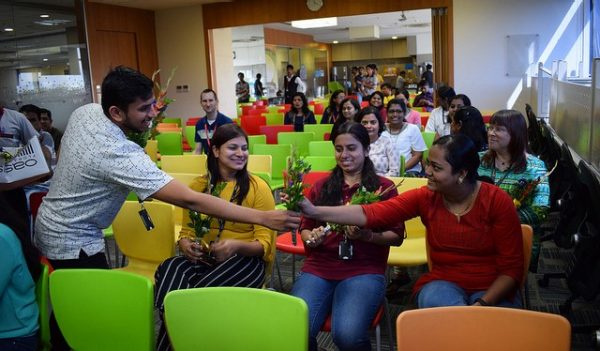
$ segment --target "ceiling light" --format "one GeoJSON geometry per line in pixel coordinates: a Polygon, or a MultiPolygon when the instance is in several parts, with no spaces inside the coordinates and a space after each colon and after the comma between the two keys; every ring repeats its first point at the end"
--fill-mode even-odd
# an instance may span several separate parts
{"type": "Polygon", "coordinates": [[[394,40],[398,39],[398,37],[396,36],[392,36],[391,39],[394,40]]]}
{"type": "Polygon", "coordinates": [[[10,32],[14,31],[14,29],[9,27],[7,27],[3,29],[5,32],[10,32]]]}
{"type": "Polygon", "coordinates": [[[49,60],[47,58],[43,58],[44,63],[45,62],[49,60]]]}
{"type": "Polygon", "coordinates": [[[51,16],[48,14],[42,14],[38,17],[43,18],[48,18],[51,16]]]}
{"type": "Polygon", "coordinates": [[[337,26],[337,17],[331,17],[327,18],[322,18],[305,20],[295,21],[291,22],[292,27],[305,29],[310,28],[319,28],[324,27],[337,26]]]}
{"type": "Polygon", "coordinates": [[[333,44],[337,44],[340,42],[338,40],[334,40],[333,43],[333,44]]]}

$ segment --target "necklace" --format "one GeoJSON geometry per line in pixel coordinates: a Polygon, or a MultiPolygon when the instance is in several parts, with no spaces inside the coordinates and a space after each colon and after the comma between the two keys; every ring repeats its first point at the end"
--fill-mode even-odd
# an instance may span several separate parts
{"type": "Polygon", "coordinates": [[[461,217],[470,211],[475,201],[478,190],[479,185],[476,185],[472,192],[469,196],[468,200],[467,205],[464,209],[458,212],[456,212],[450,209],[451,205],[450,204],[444,196],[442,196],[444,204],[447,210],[456,217],[457,221],[457,223],[460,223],[461,217]]]}

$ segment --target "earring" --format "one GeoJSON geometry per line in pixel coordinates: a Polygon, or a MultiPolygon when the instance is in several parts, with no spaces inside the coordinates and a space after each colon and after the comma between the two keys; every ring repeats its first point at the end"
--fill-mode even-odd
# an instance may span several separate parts
{"type": "Polygon", "coordinates": [[[465,179],[461,177],[459,178],[458,179],[458,184],[462,184],[464,180],[465,179]]]}

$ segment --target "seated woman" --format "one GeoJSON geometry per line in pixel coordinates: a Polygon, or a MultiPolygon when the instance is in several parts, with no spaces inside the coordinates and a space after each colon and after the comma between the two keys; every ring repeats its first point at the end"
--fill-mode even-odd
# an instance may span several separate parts
{"type": "Polygon", "coordinates": [[[442,85],[437,90],[437,101],[440,105],[432,110],[429,118],[425,127],[425,131],[430,132],[436,132],[435,139],[450,134],[450,127],[451,121],[449,117],[449,106],[452,99],[456,94],[453,88],[445,85],[442,85]]]}
{"type": "Polygon", "coordinates": [[[334,124],[337,120],[340,114],[341,106],[341,102],[345,99],[345,95],[343,90],[337,90],[332,93],[330,98],[328,107],[324,110],[320,124],[334,124]]]}
{"type": "Polygon", "coordinates": [[[448,109],[448,117],[451,122],[454,115],[460,108],[468,106],[472,106],[471,103],[470,98],[464,94],[457,94],[449,100],[448,109]]]}
{"type": "Polygon", "coordinates": [[[369,98],[369,106],[375,108],[378,112],[384,124],[385,123],[387,122],[387,112],[384,105],[383,100],[384,102],[384,97],[383,93],[379,91],[375,91],[369,98]]]}
{"type": "Polygon", "coordinates": [[[451,134],[463,134],[470,138],[474,143],[478,151],[486,151],[488,147],[487,137],[487,133],[483,119],[483,118],[480,112],[477,108],[470,106],[465,106],[452,113],[451,134]]]}
{"type": "Polygon", "coordinates": [[[404,118],[406,111],[406,106],[403,101],[397,99],[393,99],[388,102],[387,109],[389,121],[388,130],[383,131],[382,136],[388,137],[392,141],[392,145],[396,148],[399,154],[404,157],[405,163],[405,174],[413,176],[422,176],[422,171],[421,162],[423,151],[428,150],[419,128],[412,124],[407,123],[404,118]]]}
{"type": "Polygon", "coordinates": [[[481,165],[478,171],[480,176],[491,178],[494,184],[507,192],[513,198],[517,200],[517,210],[521,223],[530,225],[534,230],[534,237],[531,258],[530,271],[536,272],[540,248],[539,238],[541,231],[540,225],[544,220],[549,210],[549,185],[547,179],[543,179],[531,192],[522,198],[526,186],[539,177],[543,178],[547,171],[544,162],[526,152],[527,140],[527,127],[525,118],[521,113],[515,110],[500,110],[493,114],[488,131],[488,140],[489,150],[481,155],[481,165]]]}
{"type": "Polygon", "coordinates": [[[472,141],[463,135],[452,135],[439,138],[430,149],[429,163],[425,171],[428,178],[428,186],[405,192],[389,200],[369,205],[333,206],[314,206],[308,201],[303,201],[301,205],[304,215],[318,221],[335,221],[339,223],[377,230],[393,227],[404,221],[419,216],[426,227],[431,271],[422,275],[414,286],[419,308],[440,306],[471,305],[521,306],[516,292],[523,278],[523,245],[519,219],[511,199],[506,193],[494,185],[477,181],[477,171],[479,164],[478,153],[472,141]]]}
{"type": "Polygon", "coordinates": [[[405,89],[396,94],[396,99],[399,99],[403,101],[407,107],[405,114],[405,119],[407,123],[413,124],[418,126],[420,131],[422,125],[421,122],[421,114],[417,111],[410,108],[411,107],[409,102],[410,100],[410,93],[405,89]]]}
{"type": "Polygon", "coordinates": [[[332,130],[330,135],[330,139],[333,143],[341,125],[349,121],[354,121],[354,118],[360,110],[360,105],[358,101],[354,99],[350,98],[346,98],[340,103],[341,109],[341,114],[344,118],[338,118],[333,125],[332,130]]]}
{"type": "Polygon", "coordinates": [[[389,137],[381,135],[385,129],[385,125],[381,118],[377,109],[373,107],[366,107],[355,116],[355,121],[361,124],[367,129],[371,143],[369,149],[369,157],[373,163],[377,174],[383,176],[391,176],[395,177],[399,175],[400,165],[400,156],[399,152],[394,146],[389,137]]]}
{"type": "MultiPolygon", "coordinates": [[[[342,232],[324,232],[325,222],[303,218],[300,228],[307,255],[300,275],[293,287],[291,294],[305,300],[309,308],[309,350],[317,350],[316,337],[328,315],[332,315],[332,337],[339,350],[370,350],[369,327],[384,297],[385,285],[385,272],[390,245],[400,245],[403,239],[403,223],[399,222],[388,230],[365,230],[355,227],[348,227],[342,232]],[[342,245],[347,248],[353,246],[353,256],[349,259],[340,259],[338,250],[342,245]]],[[[369,136],[364,127],[357,123],[347,122],[342,125],[335,141],[335,156],[337,164],[329,177],[319,180],[311,187],[308,198],[320,205],[340,205],[348,202],[356,191],[362,187],[372,192],[379,188],[386,189],[394,184],[391,181],[375,174],[373,165],[368,156],[369,136]]],[[[393,189],[383,196],[387,200],[398,193],[393,189]]]]}
{"type": "Polygon", "coordinates": [[[297,91],[292,97],[292,106],[291,110],[286,113],[284,117],[284,124],[289,125],[294,125],[294,131],[300,132],[304,131],[304,124],[317,124],[314,113],[309,109],[306,97],[303,93],[297,91]]]}
{"type": "Polygon", "coordinates": [[[418,87],[420,92],[415,98],[413,105],[415,107],[423,107],[428,112],[432,111],[434,107],[433,94],[429,90],[429,83],[425,80],[421,80],[418,87]]]}
{"type": "MultiPolygon", "coordinates": [[[[258,288],[262,287],[267,264],[273,260],[273,231],[263,226],[236,222],[231,222],[213,218],[210,230],[202,240],[210,244],[210,252],[217,264],[207,262],[205,253],[201,251],[200,245],[194,241],[195,232],[185,225],[191,222],[188,211],[184,209],[183,226],[178,243],[182,256],[169,258],[156,269],[155,304],[160,313],[161,321],[157,344],[157,350],[169,350],[170,345],[163,320],[164,307],[163,302],[167,293],[173,290],[190,288],[222,286],[236,286],[258,288]]],[[[248,153],[248,142],[246,133],[236,124],[227,124],[217,128],[211,140],[212,151],[208,156],[207,165],[209,174],[195,179],[189,187],[200,192],[206,192],[208,187],[213,187],[222,182],[227,183],[219,196],[223,199],[247,207],[263,210],[274,210],[274,200],[269,186],[261,179],[248,173],[247,169],[248,153]]]]}
{"type": "Polygon", "coordinates": [[[29,231],[26,220],[14,209],[12,199],[6,196],[6,192],[0,192],[0,251],[0,312],[2,321],[0,325],[0,350],[13,351],[33,351],[38,349],[38,337],[37,332],[39,328],[39,312],[36,300],[34,280],[38,278],[40,273],[39,255],[31,242],[29,231]]]}

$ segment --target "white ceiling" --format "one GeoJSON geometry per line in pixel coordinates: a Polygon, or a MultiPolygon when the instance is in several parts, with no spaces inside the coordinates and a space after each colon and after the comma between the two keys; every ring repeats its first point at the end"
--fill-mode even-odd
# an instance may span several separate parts
{"type": "Polygon", "coordinates": [[[152,10],[156,10],[172,8],[195,5],[200,4],[204,4],[222,2],[230,2],[234,0],[91,0],[91,2],[101,3],[114,5],[121,6],[152,10]]]}

